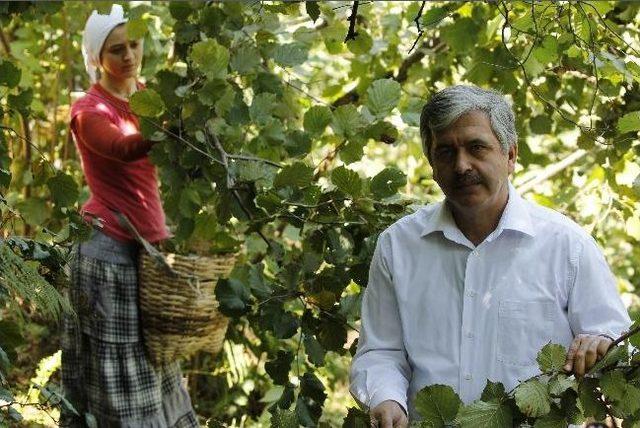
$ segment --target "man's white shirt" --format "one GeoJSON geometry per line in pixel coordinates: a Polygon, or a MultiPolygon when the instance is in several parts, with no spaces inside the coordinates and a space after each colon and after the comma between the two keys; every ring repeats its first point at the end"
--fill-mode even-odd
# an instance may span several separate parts
{"type": "Polygon", "coordinates": [[[351,392],[358,401],[371,409],[386,400],[395,400],[407,409],[411,418],[416,416],[412,401],[418,391],[426,385],[439,384],[451,385],[465,403],[478,399],[487,381],[502,382],[508,391],[521,381],[539,373],[536,357],[539,350],[550,341],[568,347],[574,336],[580,334],[605,334],[616,338],[630,327],[630,320],[617,292],[614,278],[601,252],[592,238],[575,223],[559,213],[522,199],[510,183],[508,203],[496,229],[478,246],[469,241],[457,227],[445,202],[427,206],[393,224],[380,235],[370,268],[369,282],[363,297],[360,338],[351,369],[351,392]]]}

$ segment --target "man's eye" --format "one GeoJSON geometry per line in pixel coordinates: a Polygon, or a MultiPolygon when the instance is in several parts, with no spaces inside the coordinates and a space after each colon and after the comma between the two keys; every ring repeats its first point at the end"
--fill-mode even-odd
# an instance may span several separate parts
{"type": "Polygon", "coordinates": [[[129,45],[133,48],[136,48],[138,46],[138,42],[136,41],[137,42],[133,42],[129,45]]]}
{"type": "Polygon", "coordinates": [[[437,152],[436,155],[439,159],[446,159],[452,156],[452,150],[441,150],[437,152]]]}

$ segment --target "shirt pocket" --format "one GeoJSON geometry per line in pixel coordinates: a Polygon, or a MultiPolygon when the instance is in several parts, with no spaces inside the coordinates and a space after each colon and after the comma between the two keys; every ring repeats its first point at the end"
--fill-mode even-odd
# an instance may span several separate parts
{"type": "Polygon", "coordinates": [[[507,365],[520,366],[529,366],[537,364],[536,359],[538,353],[542,347],[552,340],[553,336],[554,316],[554,308],[555,302],[551,300],[501,300],[499,304],[498,323],[497,356],[498,361],[507,365]]]}

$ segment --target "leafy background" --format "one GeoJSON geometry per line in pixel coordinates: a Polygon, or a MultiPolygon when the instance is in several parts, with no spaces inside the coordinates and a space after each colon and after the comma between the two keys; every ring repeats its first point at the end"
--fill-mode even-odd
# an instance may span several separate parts
{"type": "MultiPolygon", "coordinates": [[[[360,297],[378,232],[419,205],[442,198],[421,150],[418,132],[419,111],[432,92],[461,81],[498,89],[511,97],[516,111],[520,156],[513,182],[525,197],[569,215],[597,239],[616,275],[620,292],[633,317],[638,315],[639,216],[640,44],[638,40],[638,2],[581,1],[537,2],[186,2],[127,2],[131,36],[146,39],[142,76],[148,89],[133,96],[130,104],[143,119],[143,133],[158,142],[150,154],[160,171],[165,209],[175,237],[172,244],[178,251],[221,252],[242,250],[241,258],[230,279],[219,283],[216,294],[226,314],[234,318],[220,356],[197,355],[183,364],[196,410],[210,426],[341,426],[362,426],[363,420],[348,392],[348,364],[357,339],[360,297]]],[[[21,424],[51,425],[65,403],[59,392],[59,340],[57,318],[66,301],[57,293],[67,286],[63,266],[71,245],[88,233],[77,212],[88,193],[67,125],[70,104],[89,86],[80,54],[81,31],[92,9],[109,12],[110,2],[0,2],[0,232],[3,238],[0,269],[0,400],[0,418],[24,419],[21,424]]],[[[483,405],[485,413],[506,397],[490,385],[483,405]]],[[[453,409],[441,423],[452,423],[459,413],[450,391],[436,388],[453,409]]],[[[614,385],[637,385],[637,370],[614,385]]],[[[578,403],[597,398],[598,383],[578,403]]],[[[551,372],[542,382],[548,389],[560,373],[551,372]]],[[[526,407],[519,392],[513,410],[526,407]]],[[[617,362],[635,365],[629,354],[617,362]]],[[[524,419],[533,423],[543,408],[524,419]]],[[[636,408],[615,415],[628,418],[636,408]]]]}

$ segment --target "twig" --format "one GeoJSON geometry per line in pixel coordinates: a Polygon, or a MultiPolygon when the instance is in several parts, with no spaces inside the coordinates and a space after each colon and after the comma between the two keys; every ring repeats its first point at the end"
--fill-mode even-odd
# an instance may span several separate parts
{"type": "Polygon", "coordinates": [[[346,36],[344,41],[345,43],[350,40],[355,40],[358,34],[355,29],[357,16],[357,12],[359,4],[357,0],[353,2],[351,14],[348,20],[350,22],[348,32],[346,36]]]}
{"type": "MultiPolygon", "coordinates": [[[[231,176],[229,169],[228,162],[228,155],[224,148],[217,137],[215,133],[211,133],[216,149],[218,150],[221,156],[222,160],[221,162],[227,174],[227,189],[231,190],[234,197],[242,210],[250,221],[252,221],[253,217],[250,211],[244,204],[237,190],[233,188],[235,180],[231,176]]],[[[256,232],[267,245],[269,248],[273,248],[270,242],[266,237],[260,230],[256,230],[256,232]]],[[[205,138],[207,134],[205,131],[205,138]]]]}
{"type": "Polygon", "coordinates": [[[580,5],[584,4],[592,8],[596,14],[599,18],[604,27],[615,37],[619,40],[627,47],[637,56],[640,56],[640,52],[638,51],[625,40],[621,36],[611,29],[604,18],[600,13],[595,6],[587,2],[579,1],[577,3],[580,5]]]}
{"type": "Polygon", "coordinates": [[[640,333],[640,323],[639,325],[632,329],[628,332],[624,334],[617,339],[612,342],[609,349],[611,349],[635,334],[640,333]]]}
{"type": "Polygon", "coordinates": [[[414,17],[414,21],[416,25],[418,33],[418,35],[409,51],[407,52],[411,53],[423,35],[424,32],[420,25],[420,18],[422,17],[423,11],[427,0],[423,0],[421,4],[420,8],[415,18],[414,17]]]}
{"type": "Polygon", "coordinates": [[[46,165],[50,168],[53,173],[57,172],[56,168],[52,165],[50,161],[46,158],[39,147],[33,143],[30,139],[26,137],[21,135],[14,129],[8,126],[0,125],[0,129],[6,130],[14,134],[18,138],[23,141],[36,150],[46,165]]]}
{"type": "Polygon", "coordinates": [[[595,45],[593,29],[591,25],[591,21],[589,20],[586,12],[582,6],[580,2],[576,3],[584,15],[582,16],[586,19],[589,28],[590,42],[589,46],[591,51],[592,63],[593,71],[595,79],[595,83],[594,92],[592,97],[590,106],[589,111],[589,116],[590,126],[593,127],[593,118],[592,120],[593,111],[599,88],[599,79],[598,70],[596,62],[597,59],[595,45]]]}
{"type": "Polygon", "coordinates": [[[277,168],[284,168],[280,164],[270,160],[252,156],[235,154],[231,154],[225,153],[227,158],[242,160],[258,162],[261,162],[277,168]]]}

